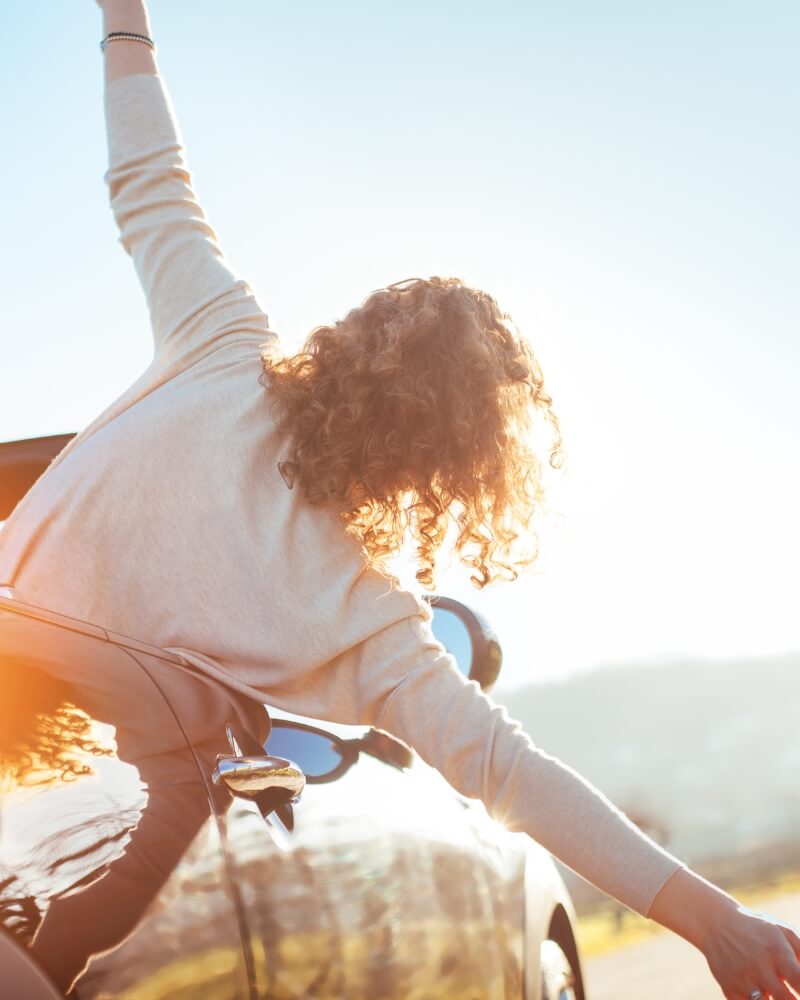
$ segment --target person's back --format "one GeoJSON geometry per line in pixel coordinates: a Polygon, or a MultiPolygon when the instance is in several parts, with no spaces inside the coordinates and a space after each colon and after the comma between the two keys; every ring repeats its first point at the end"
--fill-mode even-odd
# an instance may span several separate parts
{"type": "Polygon", "coordinates": [[[530,534],[530,516],[539,498],[538,463],[522,435],[532,412],[540,408],[558,431],[535,359],[491,297],[452,278],[410,279],[377,291],[335,325],[315,328],[302,353],[287,358],[250,286],[230,268],[194,195],[168,93],[157,73],[129,73],[107,84],[105,102],[110,167],[105,177],[122,245],[134,261],[148,303],[155,349],[153,363],[134,384],[71,442],[13,512],[0,535],[0,586],[12,587],[20,598],[184,654],[234,687],[291,711],[342,722],[375,722],[388,695],[412,672],[444,653],[429,631],[430,610],[418,597],[398,586],[386,565],[409,529],[416,544],[421,580],[431,586],[436,551],[449,524],[457,521],[462,554],[480,581],[514,573],[515,545],[530,534]]]}
{"type": "MultiPolygon", "coordinates": [[[[397,443],[391,412],[382,429],[353,411],[359,395],[369,391],[380,410],[392,400],[381,381],[387,373],[402,384],[407,375],[391,358],[409,293],[397,288],[369,301],[385,320],[379,330],[323,328],[316,358],[323,369],[306,407],[307,354],[282,360],[274,333],[247,283],[228,266],[191,188],[168,93],[155,73],[133,73],[110,82],[105,95],[110,164],[106,177],[122,243],[134,260],[148,303],[155,344],[154,362],[136,383],[67,446],[18,506],[0,533],[0,585],[10,586],[21,599],[180,653],[233,688],[298,714],[334,721],[382,726],[410,744],[462,792],[482,799],[493,815],[559,849],[559,856],[580,866],[599,842],[609,845],[592,858],[592,875],[642,911],[679,862],[657,847],[556,760],[536,750],[518,725],[463,676],[430,631],[427,605],[366,561],[358,538],[347,532],[335,502],[309,502],[309,479],[296,476],[298,438],[279,429],[272,410],[291,411],[300,395],[299,429],[317,423],[301,458],[312,471],[333,458],[311,487],[336,479],[340,440],[328,433],[330,420],[340,420],[364,437],[363,451],[380,431],[378,454],[361,480],[399,473],[403,456],[382,453],[397,443]],[[561,804],[543,811],[514,792],[521,779],[538,785],[538,794],[561,804]],[[384,349],[379,359],[345,356],[359,335],[384,349]],[[597,830],[569,829],[576,804],[595,814],[597,830]],[[607,824],[628,838],[628,858],[621,866],[607,824]],[[365,363],[373,367],[365,384],[351,381],[365,363]],[[635,886],[621,884],[632,863],[639,868],[635,886]],[[332,389],[327,408],[314,396],[332,389]]],[[[431,418],[449,421],[453,415],[424,399],[419,432],[427,437],[431,418]]],[[[365,536],[379,556],[387,533],[384,523],[367,521],[365,536]]],[[[406,335],[441,326],[423,303],[406,335]]],[[[471,423],[460,437],[468,453],[480,430],[497,449],[495,431],[471,423]]],[[[477,378],[496,387],[476,328],[477,378]]],[[[432,458],[412,447],[404,459],[421,467],[432,458]]],[[[406,364],[427,363],[413,345],[406,364]]],[[[358,315],[353,327],[370,319],[370,310],[358,315]]],[[[518,376],[511,358],[509,379],[518,376]]],[[[470,396],[455,401],[469,408],[470,396]]]]}
{"type": "MultiPolygon", "coordinates": [[[[346,329],[321,328],[314,353],[281,360],[276,337],[246,281],[233,274],[192,191],[167,90],[156,73],[132,73],[108,83],[105,96],[110,166],[106,178],[122,244],[132,256],[147,298],[155,345],[154,363],[133,386],[69,444],[14,511],[0,534],[0,580],[25,600],[175,651],[237,689],[298,714],[336,721],[380,725],[409,743],[463,793],[481,798],[494,816],[535,836],[603,885],[643,911],[679,862],[656,846],[558,762],[535,749],[520,727],[461,675],[429,629],[430,613],[421,602],[365,561],[359,541],[346,530],[334,503],[308,502],[307,493],[342,493],[382,485],[385,502],[367,502],[362,537],[379,557],[396,515],[394,495],[447,460],[464,496],[472,489],[479,509],[490,488],[517,470],[503,468],[501,433],[476,406],[464,382],[469,375],[492,399],[501,425],[508,418],[497,406],[499,377],[519,395],[529,370],[518,371],[519,345],[503,359],[512,338],[491,308],[502,373],[492,370],[489,338],[474,320],[469,331],[475,355],[463,363],[467,329],[449,329],[451,359],[442,356],[440,311],[423,300],[410,312],[421,285],[374,296],[346,329]],[[451,387],[451,399],[432,400],[428,375],[436,366],[451,387]],[[543,810],[516,792],[523,780],[559,807],[543,810]],[[274,423],[274,407],[296,416],[295,435],[287,435],[274,423]],[[431,439],[438,420],[456,444],[450,456],[431,439]],[[597,820],[596,830],[571,826],[575,807],[597,820]],[[486,451],[477,478],[470,468],[480,434],[486,451]],[[341,442],[336,424],[349,428],[356,446],[341,442]],[[359,399],[372,397],[369,419],[360,412],[359,399]],[[619,835],[626,837],[628,858],[619,860],[619,835]],[[418,440],[414,440],[408,409],[414,411],[418,440]],[[460,363],[462,379],[447,370],[460,363]],[[633,869],[635,885],[623,884],[633,869]]],[[[493,511],[478,509],[469,527],[478,530],[477,571],[486,575],[491,544],[479,536],[493,511]]],[[[433,494],[416,541],[433,557],[438,527],[433,494]]]]}
{"type": "MultiPolygon", "coordinates": [[[[11,586],[21,600],[76,617],[168,649],[178,648],[202,655],[201,665],[223,667],[229,680],[281,703],[284,684],[291,689],[293,673],[301,678],[386,625],[424,611],[413,597],[377,574],[366,572],[357,541],[346,534],[333,509],[306,503],[299,489],[289,489],[278,467],[287,447],[286,438],[269,415],[270,392],[260,383],[260,346],[267,338],[267,316],[261,333],[233,332],[178,370],[151,368],[131,390],[67,447],[25,497],[0,532],[0,584],[11,586]]],[[[255,304],[243,295],[236,300],[255,318],[255,304]]]]}

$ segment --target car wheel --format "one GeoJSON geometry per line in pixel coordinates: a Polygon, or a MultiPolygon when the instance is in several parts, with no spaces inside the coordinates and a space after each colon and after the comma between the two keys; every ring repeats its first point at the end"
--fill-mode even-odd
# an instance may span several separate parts
{"type": "Polygon", "coordinates": [[[541,1000],[577,1000],[578,996],[576,989],[576,977],[567,956],[556,941],[549,939],[542,943],[540,957],[541,979],[542,983],[541,1000]]]}

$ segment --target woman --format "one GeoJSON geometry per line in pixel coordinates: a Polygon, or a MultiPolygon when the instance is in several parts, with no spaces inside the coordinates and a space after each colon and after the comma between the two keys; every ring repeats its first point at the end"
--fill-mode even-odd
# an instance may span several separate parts
{"type": "Polygon", "coordinates": [[[103,0],[104,33],[132,33],[105,42],[109,196],[124,249],[131,255],[147,297],[155,343],[154,361],[142,376],[64,450],[15,510],[0,536],[0,583],[12,587],[20,598],[181,653],[199,667],[242,693],[299,714],[382,727],[410,744],[463,794],[481,798],[494,817],[532,837],[600,888],[698,946],[728,1000],[792,1000],[786,983],[800,990],[800,940],[791,929],[745,909],[650,840],[582,777],[536,747],[506,713],[463,677],[431,634],[428,608],[387,574],[386,563],[408,529],[416,543],[421,583],[432,587],[434,558],[452,514],[458,521],[457,549],[479,585],[514,573],[533,559],[527,526],[539,498],[539,466],[522,442],[527,423],[539,412],[555,432],[550,461],[557,462],[558,430],[534,355],[490,297],[453,279],[415,280],[377,291],[334,326],[316,329],[302,355],[282,359],[274,332],[246,281],[233,274],[193,193],[171,102],[159,75],[143,0],[103,0]]]}

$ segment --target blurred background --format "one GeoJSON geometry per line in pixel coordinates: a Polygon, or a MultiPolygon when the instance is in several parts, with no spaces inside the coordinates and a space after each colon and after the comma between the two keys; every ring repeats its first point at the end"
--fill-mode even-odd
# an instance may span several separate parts
{"type": "MultiPolygon", "coordinates": [[[[543,747],[575,766],[684,859],[732,885],[781,881],[800,867],[800,628],[797,613],[800,399],[798,388],[800,293],[796,265],[800,6],[793,2],[546,3],[407,0],[405,4],[193,0],[192,4],[150,2],[157,57],[179,121],[194,187],[232,267],[247,279],[288,349],[298,348],[312,327],[341,317],[375,288],[411,276],[454,275],[491,293],[533,344],[562,425],[567,460],[539,525],[543,554],[529,577],[478,592],[457,568],[444,568],[438,588],[487,614],[504,645],[505,665],[496,696],[543,747]]],[[[107,197],[100,12],[93,1],[40,0],[4,12],[9,45],[0,64],[6,156],[0,159],[3,362],[0,368],[0,439],[79,431],[138,376],[151,360],[148,315],[132,264],[119,244],[107,197]]],[[[577,901],[587,913],[599,903],[572,881],[577,901]]]]}

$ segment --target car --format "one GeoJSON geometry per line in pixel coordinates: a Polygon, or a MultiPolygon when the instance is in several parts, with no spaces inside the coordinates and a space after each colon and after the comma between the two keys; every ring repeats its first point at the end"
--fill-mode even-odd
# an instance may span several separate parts
{"type": "MultiPolygon", "coordinates": [[[[3,997],[146,1000],[315,997],[333,1000],[487,1000],[585,1000],[572,902],[549,854],[524,834],[510,833],[489,817],[481,803],[461,796],[399,740],[381,731],[292,716],[244,698],[177,655],[48,609],[30,606],[8,586],[0,592],[0,977],[3,997]]],[[[500,672],[501,649],[487,622],[464,605],[442,596],[431,598],[434,631],[465,673],[489,690],[500,672]]],[[[0,444],[0,519],[4,518],[69,438],[69,434],[0,444]]]]}

